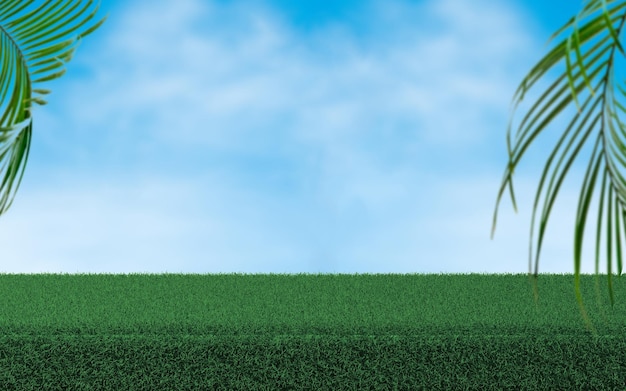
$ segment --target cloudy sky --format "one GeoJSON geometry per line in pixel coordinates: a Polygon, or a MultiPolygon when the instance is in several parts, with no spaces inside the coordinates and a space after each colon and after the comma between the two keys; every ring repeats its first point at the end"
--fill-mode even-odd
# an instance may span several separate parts
{"type": "MultiPolygon", "coordinates": [[[[519,213],[514,212],[508,187],[501,199],[494,239],[490,237],[497,197],[508,160],[506,138],[513,95],[525,75],[558,42],[547,39],[582,8],[581,0],[358,0],[331,1],[103,0],[96,21],[108,13],[107,22],[81,43],[62,78],[35,86],[51,89],[47,105],[35,107],[31,151],[22,183],[11,208],[0,217],[0,269],[5,273],[527,273],[530,231],[535,195],[546,161],[576,111],[570,106],[530,147],[515,172],[513,184],[519,213]]],[[[573,234],[579,195],[597,131],[587,141],[561,188],[550,217],[538,268],[541,273],[573,273],[573,234]]],[[[532,88],[514,114],[513,133],[536,100],[566,69],[562,62],[532,88]]],[[[594,273],[595,232],[600,185],[598,181],[585,232],[582,272],[594,273]]],[[[547,190],[543,187],[532,245],[536,249],[538,221],[547,190]]],[[[606,259],[603,247],[600,271],[606,274],[606,259]]]]}

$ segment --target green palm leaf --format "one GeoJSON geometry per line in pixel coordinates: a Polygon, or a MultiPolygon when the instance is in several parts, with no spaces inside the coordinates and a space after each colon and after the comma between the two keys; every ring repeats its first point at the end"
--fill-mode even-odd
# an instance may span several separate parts
{"type": "Polygon", "coordinates": [[[77,10],[81,3],[68,0],[46,1],[37,8],[22,15],[17,14],[33,2],[33,0],[1,0],[0,5],[0,59],[2,63],[2,70],[0,74],[0,112],[4,108],[0,123],[0,161],[6,171],[0,185],[0,214],[4,213],[10,206],[21,181],[28,156],[32,130],[31,101],[44,106],[47,102],[32,93],[43,95],[48,94],[49,90],[32,88],[32,83],[40,83],[58,78],[65,73],[64,64],[70,61],[74,50],[73,45],[99,27],[107,17],[80,34],[72,34],[93,17],[97,11],[99,6],[89,15],[77,23],[73,24],[78,18],[82,16],[94,0],[89,0],[86,5],[77,10]],[[20,175],[11,197],[11,192],[16,176],[20,175]],[[67,39],[61,42],[58,39],[67,39]]]}
{"type": "MultiPolygon", "coordinates": [[[[552,173],[546,197],[540,224],[533,285],[536,305],[538,300],[537,284],[539,255],[543,237],[551,208],[566,174],[578,153],[596,125],[599,125],[599,131],[580,195],[574,237],[575,292],[580,309],[588,329],[596,333],[587,316],[580,291],[580,269],[583,234],[588,208],[601,161],[605,163],[596,237],[596,276],[598,272],[600,233],[605,185],[608,177],[610,185],[608,193],[609,203],[607,226],[607,255],[608,283],[612,306],[614,302],[611,276],[612,222],[611,215],[614,201],[618,270],[620,277],[622,272],[619,212],[623,213],[626,202],[626,182],[620,173],[618,165],[626,166],[626,147],[616,131],[616,123],[620,134],[626,138],[624,126],[616,114],[615,105],[624,113],[625,108],[614,99],[612,88],[616,48],[625,55],[618,38],[626,19],[626,14],[623,10],[626,6],[623,1],[609,9],[617,1],[601,0],[590,0],[578,16],[574,17],[552,36],[550,40],[569,27],[573,27],[573,33],[559,44],[535,66],[523,81],[516,92],[519,97],[514,110],[523,98],[525,91],[533,85],[537,79],[565,57],[566,71],[541,97],[524,118],[518,130],[515,150],[511,150],[510,136],[511,122],[508,127],[507,144],[509,159],[497,201],[492,230],[492,239],[495,229],[498,204],[508,181],[515,212],[517,212],[512,183],[514,169],[531,142],[571,101],[575,100],[578,112],[570,123],[548,160],[541,179],[535,200],[531,227],[529,253],[529,278],[531,274],[533,226],[539,197],[547,173],[557,152],[582,114],[587,112],[569,141],[552,173]],[[579,46],[602,34],[602,39],[583,56],[579,46]],[[581,108],[576,97],[586,87],[592,92],[581,108]],[[602,13],[578,30],[577,22],[599,11],[602,13]],[[572,146],[574,146],[555,184],[554,178],[572,146]],[[538,107],[551,92],[562,86],[539,111],[538,107]],[[591,80],[601,72],[602,77],[596,87],[592,89],[591,80]],[[569,57],[573,47],[576,58],[575,64],[571,63],[569,57]],[[579,140],[575,141],[588,121],[588,126],[579,140]],[[586,111],[592,97],[596,98],[594,104],[586,111]],[[592,112],[600,104],[600,108],[591,119],[592,112]],[[600,95],[596,92],[600,86],[604,87],[600,95]],[[598,62],[608,52],[608,58],[598,62]],[[619,23],[617,28],[612,27],[615,22],[619,23]],[[534,130],[530,129],[539,121],[534,130]],[[545,118],[538,120],[545,113],[545,118]]],[[[625,96],[626,91],[618,87],[625,96]]]]}

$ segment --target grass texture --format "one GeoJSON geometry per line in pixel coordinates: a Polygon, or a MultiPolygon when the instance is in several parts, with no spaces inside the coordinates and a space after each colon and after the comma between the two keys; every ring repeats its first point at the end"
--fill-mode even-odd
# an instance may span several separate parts
{"type": "Polygon", "coordinates": [[[536,306],[528,275],[478,274],[206,274],[0,274],[0,383],[3,390],[258,390],[299,390],[568,389],[626,389],[626,317],[623,279],[614,278],[615,307],[610,306],[605,276],[582,275],[582,290],[585,307],[599,334],[593,336],[586,330],[574,293],[574,275],[539,275],[539,301],[536,306]]]}

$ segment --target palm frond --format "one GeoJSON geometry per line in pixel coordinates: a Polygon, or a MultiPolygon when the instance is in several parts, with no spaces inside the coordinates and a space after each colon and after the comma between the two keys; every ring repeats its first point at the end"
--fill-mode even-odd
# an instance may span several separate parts
{"type": "Polygon", "coordinates": [[[560,43],[536,65],[524,79],[515,94],[518,98],[513,111],[523,98],[524,94],[538,79],[558,62],[565,58],[566,72],[542,95],[522,121],[518,130],[515,149],[511,150],[510,134],[511,121],[508,126],[507,143],[509,159],[497,201],[492,230],[492,238],[495,230],[497,207],[508,182],[515,208],[512,180],[514,169],[525,151],[538,134],[566,107],[574,100],[577,108],[577,113],[572,120],[547,161],[536,195],[531,226],[529,253],[529,277],[531,273],[533,228],[539,197],[548,171],[556,154],[581,115],[587,110],[586,114],[570,139],[551,175],[540,223],[534,275],[534,290],[537,303],[537,284],[539,255],[550,211],[560,187],[571,165],[594,128],[599,124],[599,131],[580,195],[574,235],[574,260],[576,297],[588,329],[595,331],[586,313],[580,292],[580,269],[583,233],[588,209],[600,164],[605,163],[598,223],[596,250],[596,275],[598,271],[601,217],[606,178],[609,179],[609,207],[607,253],[608,285],[613,305],[613,293],[611,277],[611,257],[612,199],[615,203],[615,225],[617,233],[618,272],[621,277],[622,270],[619,219],[619,212],[623,213],[626,202],[626,184],[617,167],[618,162],[626,167],[626,147],[617,135],[615,123],[619,126],[621,135],[626,137],[625,127],[615,113],[614,104],[622,111],[626,111],[612,96],[615,48],[625,55],[618,38],[626,19],[626,13],[618,14],[626,5],[623,1],[610,9],[606,6],[617,2],[606,0],[590,0],[579,15],[570,19],[551,39],[569,27],[573,27],[573,33],[560,43]],[[581,54],[580,46],[599,35],[604,35],[585,55],[581,54]],[[577,97],[586,87],[592,92],[581,108],[578,103],[577,97]],[[598,12],[602,13],[579,29],[577,25],[579,21],[598,12]],[[557,171],[574,143],[574,148],[561,172],[557,171]],[[591,82],[599,73],[603,76],[594,89],[591,82]],[[561,86],[551,99],[538,109],[550,93],[561,86]],[[568,57],[572,50],[576,55],[576,60],[573,64],[568,57]],[[575,141],[588,120],[589,124],[579,140],[575,141]],[[547,110],[546,115],[531,132],[533,126],[547,110]],[[601,107],[590,121],[590,117],[600,103],[601,107]],[[586,110],[593,96],[595,103],[586,110]],[[607,52],[609,58],[599,62],[607,52]],[[596,93],[602,85],[602,93],[596,93]],[[612,27],[618,21],[619,27],[612,27]],[[524,128],[530,116],[530,123],[524,128]],[[558,173],[558,181],[554,183],[558,173]]]}
{"type": "Polygon", "coordinates": [[[33,0],[1,0],[0,5],[0,53],[2,65],[0,76],[0,112],[4,112],[0,118],[0,162],[4,162],[1,172],[5,172],[0,188],[0,215],[10,207],[21,181],[28,156],[32,131],[32,102],[45,106],[47,102],[35,94],[46,95],[50,90],[32,88],[34,83],[39,83],[59,78],[65,73],[64,64],[70,61],[76,45],[83,38],[98,28],[106,17],[80,34],[73,33],[96,15],[99,3],[92,13],[71,26],[92,4],[94,0],[89,0],[83,7],[77,10],[82,2],[69,0],[46,1],[35,9],[20,15],[20,12],[33,3],[33,0]],[[18,172],[20,176],[11,196],[11,192],[18,172]]]}

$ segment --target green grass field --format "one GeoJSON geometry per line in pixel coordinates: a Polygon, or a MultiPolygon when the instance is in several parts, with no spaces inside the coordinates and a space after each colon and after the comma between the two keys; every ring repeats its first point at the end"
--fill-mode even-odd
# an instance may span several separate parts
{"type": "MultiPolygon", "coordinates": [[[[550,326],[563,329],[584,327],[574,292],[573,275],[540,275],[538,280],[539,302],[536,308],[528,275],[437,274],[218,274],[212,275],[186,274],[46,274],[20,275],[0,274],[0,327],[9,328],[75,330],[80,328],[100,332],[178,326],[201,330],[219,329],[224,331],[249,328],[253,332],[268,328],[280,328],[285,333],[319,329],[357,334],[365,330],[391,330],[486,326],[497,328],[530,328],[550,326]]],[[[626,324],[623,280],[614,276],[615,308],[610,307],[606,275],[598,277],[600,290],[596,291],[595,275],[582,275],[582,289],[584,305],[600,331],[606,326],[622,326],[626,324]]]]}
{"type": "Polygon", "coordinates": [[[537,307],[528,275],[444,274],[326,274],[270,275],[220,274],[216,275],[174,274],[87,275],[55,274],[20,275],[0,274],[0,382],[5,390],[53,390],[61,383],[66,389],[133,390],[165,389],[192,390],[317,389],[321,390],[360,389],[626,389],[626,364],[621,353],[626,346],[625,279],[613,278],[615,306],[611,309],[605,276],[586,275],[582,276],[582,290],[585,307],[599,334],[594,337],[587,331],[574,295],[574,275],[540,275],[538,281],[539,299],[537,307]]]}

